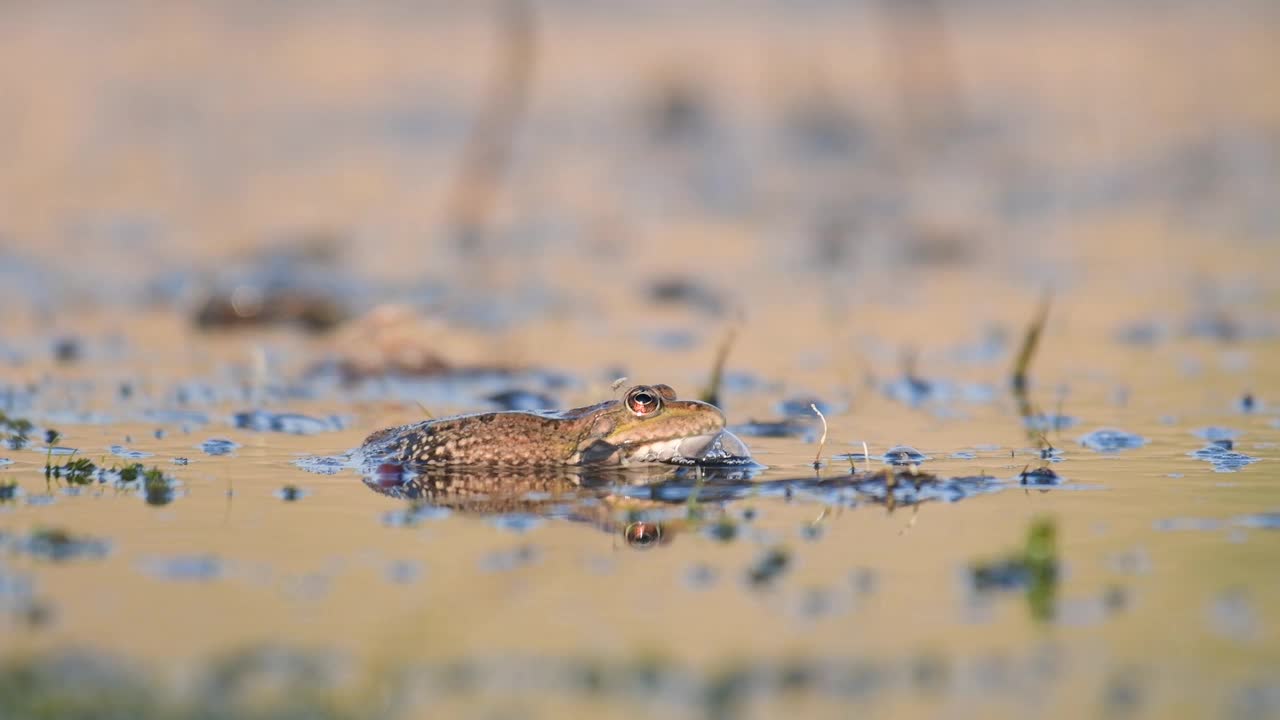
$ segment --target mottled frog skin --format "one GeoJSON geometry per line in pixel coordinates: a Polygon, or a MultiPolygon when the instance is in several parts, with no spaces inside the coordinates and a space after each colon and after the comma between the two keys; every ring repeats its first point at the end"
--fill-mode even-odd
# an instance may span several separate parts
{"type": "MultiPolygon", "coordinates": [[[[621,465],[650,462],[684,462],[720,445],[725,435],[725,417],[717,407],[699,401],[678,400],[672,387],[660,385],[634,385],[620,399],[560,412],[534,412],[510,411],[455,416],[377,431],[365,440],[362,450],[367,462],[428,466],[548,466],[621,465]]],[[[736,450],[747,453],[735,437],[736,450]]]]}

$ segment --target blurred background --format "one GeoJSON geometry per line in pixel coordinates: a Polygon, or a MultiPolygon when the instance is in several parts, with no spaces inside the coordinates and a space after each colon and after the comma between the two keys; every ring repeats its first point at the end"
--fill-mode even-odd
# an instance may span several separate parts
{"type": "Polygon", "coordinates": [[[230,700],[284,687],[267,717],[396,717],[388,688],[398,682],[453,716],[713,717],[847,716],[850,701],[898,716],[1273,717],[1280,712],[1277,461],[1280,409],[1280,2],[789,0],[594,2],[588,0],[6,1],[0,10],[0,411],[44,429],[0,451],[0,651],[35,664],[0,662],[0,710],[67,701],[129,717],[250,717],[230,700]],[[670,383],[685,397],[708,386],[721,359],[720,403],[767,470],[685,517],[685,503],[616,493],[520,514],[425,508],[369,491],[343,463],[371,430],[435,413],[579,406],[609,397],[612,379],[670,383]],[[894,488],[822,495],[812,467],[819,431],[810,406],[826,409],[828,473],[843,472],[837,453],[909,443],[928,455],[927,472],[969,480],[895,504],[894,488]],[[124,459],[160,465],[160,493],[143,501],[109,482],[66,488],[41,473],[60,451],[107,466],[124,459]],[[152,664],[200,690],[185,711],[109,693],[173,678],[40,654],[72,647],[152,664]],[[341,713],[310,657],[247,653],[207,667],[208,657],[257,646],[334,650],[355,661],[333,677],[364,678],[341,713]],[[1044,297],[1051,307],[1024,397],[1007,392],[1018,348],[1044,297]],[[654,553],[633,552],[620,532],[632,513],[674,524],[654,553]],[[1025,556],[1051,555],[1053,571],[1034,587],[1022,555],[991,565],[1025,543],[1025,556]],[[39,543],[88,537],[89,558],[50,555],[39,543]],[[279,684],[231,681],[285,668],[279,684]],[[1056,467],[1030,490],[1027,470],[1056,467]]]}
{"type": "Polygon", "coordinates": [[[811,334],[849,321],[866,306],[911,302],[944,277],[954,301],[999,306],[998,294],[1103,283],[1117,289],[1109,304],[1142,304],[1157,296],[1179,303],[1231,286],[1264,285],[1271,273],[1242,257],[1273,259],[1280,213],[1276,203],[1278,126],[1276,8],[1271,2],[1177,3],[854,2],[640,3],[498,0],[486,2],[5,3],[0,24],[0,235],[4,297],[11,323],[38,312],[42,321],[70,322],[75,315],[170,309],[195,317],[208,300],[243,286],[321,301],[314,324],[325,327],[387,301],[405,302],[461,327],[497,329],[549,321],[575,324],[575,334],[617,319],[661,337],[629,308],[664,292],[710,311],[757,313],[789,304],[811,334]]]}

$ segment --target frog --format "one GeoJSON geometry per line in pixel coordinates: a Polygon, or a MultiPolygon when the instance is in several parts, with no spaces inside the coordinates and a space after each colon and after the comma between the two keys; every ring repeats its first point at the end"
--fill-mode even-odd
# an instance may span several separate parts
{"type": "Polygon", "coordinates": [[[448,466],[545,467],[564,466],[608,466],[659,463],[693,465],[708,462],[747,462],[751,455],[743,443],[726,430],[726,418],[718,407],[698,400],[680,400],[669,384],[633,385],[620,398],[564,411],[504,411],[458,415],[384,429],[369,435],[360,449],[367,461],[419,467],[448,466]]]}

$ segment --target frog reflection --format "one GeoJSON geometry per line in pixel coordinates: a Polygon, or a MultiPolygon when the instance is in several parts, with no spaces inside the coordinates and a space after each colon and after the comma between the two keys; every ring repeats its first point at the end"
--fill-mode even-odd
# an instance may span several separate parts
{"type": "Polygon", "coordinates": [[[686,509],[689,492],[695,487],[717,487],[716,495],[742,496],[751,486],[757,467],[717,468],[713,467],[635,468],[605,470],[485,468],[452,469],[426,468],[384,463],[366,469],[362,476],[366,486],[382,495],[408,500],[417,505],[447,509],[464,514],[481,516],[526,515],[583,523],[622,538],[627,546],[641,549],[668,546],[676,536],[723,512],[722,502],[692,513],[686,509]]]}
{"type": "Polygon", "coordinates": [[[523,514],[588,524],[622,539],[629,548],[648,549],[669,546],[679,534],[719,523],[725,516],[728,503],[748,496],[777,498],[787,501],[815,501],[831,506],[878,505],[892,512],[895,508],[935,501],[949,502],[1002,489],[1004,485],[991,476],[940,477],[898,468],[830,477],[808,476],[766,480],[755,479],[760,468],[715,468],[707,467],[596,469],[531,469],[497,468],[456,469],[420,468],[384,463],[364,472],[364,483],[378,493],[432,507],[444,508],[469,515],[494,516],[523,514]]]}

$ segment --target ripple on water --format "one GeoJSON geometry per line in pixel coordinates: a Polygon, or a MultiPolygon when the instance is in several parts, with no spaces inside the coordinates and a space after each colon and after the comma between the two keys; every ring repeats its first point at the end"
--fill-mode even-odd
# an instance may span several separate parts
{"type": "Polygon", "coordinates": [[[176,410],[155,409],[144,412],[143,417],[150,421],[165,424],[171,424],[187,426],[202,425],[207,425],[211,421],[206,413],[190,410],[176,410]]]}
{"type": "Polygon", "coordinates": [[[752,420],[731,426],[730,431],[738,435],[746,437],[775,438],[802,438],[807,442],[814,442],[818,436],[818,427],[815,416],[811,412],[808,418],[790,417],[774,421],[764,421],[752,420]]]}
{"type": "Polygon", "coordinates": [[[418,580],[422,574],[422,569],[419,562],[408,560],[398,560],[392,562],[387,565],[385,573],[387,580],[394,584],[410,584],[418,580]]]}
{"type": "Polygon", "coordinates": [[[235,413],[232,417],[232,424],[235,428],[260,432],[275,432],[298,435],[309,435],[341,430],[345,427],[345,422],[337,416],[330,416],[326,418],[318,418],[298,413],[279,413],[263,410],[249,410],[235,413]]]}
{"type": "Polygon", "coordinates": [[[1209,446],[1187,453],[1192,457],[1210,462],[1215,472],[1235,472],[1246,467],[1251,464],[1260,460],[1259,458],[1235,451],[1233,441],[1229,439],[1214,440],[1209,446]]]}
{"type": "Polygon", "coordinates": [[[121,445],[111,445],[110,452],[114,455],[127,459],[141,459],[153,456],[153,453],[139,450],[130,449],[121,445]]]}
{"type": "Polygon", "coordinates": [[[1143,447],[1147,442],[1146,438],[1138,435],[1114,428],[1101,428],[1078,438],[1080,444],[1097,452],[1111,453],[1123,450],[1143,447]]]}
{"type": "Polygon", "coordinates": [[[490,520],[490,524],[500,529],[518,533],[524,533],[534,529],[543,524],[543,519],[537,515],[529,513],[508,513],[494,516],[490,520]]]}
{"type": "Polygon", "coordinates": [[[909,446],[897,445],[889,449],[882,454],[869,456],[863,453],[850,453],[835,455],[834,458],[848,461],[859,462],[871,459],[878,460],[888,465],[899,466],[919,465],[932,458],[909,446]]]}
{"type": "Polygon", "coordinates": [[[508,550],[498,551],[490,553],[482,558],[480,562],[480,569],[491,572],[506,572],[534,564],[540,558],[540,553],[537,548],[527,544],[508,550]]]}
{"type": "Polygon", "coordinates": [[[1215,442],[1223,440],[1235,440],[1241,433],[1235,429],[1216,426],[1208,426],[1191,431],[1194,435],[1210,442],[1215,442]]]}
{"type": "Polygon", "coordinates": [[[544,393],[520,389],[510,389],[491,394],[485,397],[485,401],[496,405],[499,410],[510,411],[527,411],[552,410],[559,407],[559,403],[552,397],[544,393]]]}
{"type": "Polygon", "coordinates": [[[1222,522],[1216,519],[1191,517],[1177,517],[1158,520],[1153,524],[1154,530],[1171,532],[1202,531],[1215,531],[1222,527],[1222,522]]]}
{"type": "Polygon", "coordinates": [[[703,589],[708,588],[715,584],[718,578],[718,571],[710,565],[703,563],[697,563],[687,569],[684,576],[686,584],[691,588],[696,589],[703,589]]]}
{"type": "Polygon", "coordinates": [[[240,447],[240,444],[228,439],[220,438],[210,438],[202,443],[199,447],[206,454],[212,456],[225,456],[233,454],[240,447]]]}
{"type": "Polygon", "coordinates": [[[815,414],[813,410],[814,406],[825,415],[836,415],[847,409],[847,404],[830,403],[813,396],[800,396],[785,399],[778,404],[777,411],[787,417],[812,419],[815,414]]]}
{"type": "Polygon", "coordinates": [[[1238,516],[1232,519],[1232,523],[1237,526],[1253,529],[1280,530],[1280,512],[1269,512],[1255,514],[1238,516]]]}
{"type": "Polygon", "coordinates": [[[37,529],[24,538],[12,540],[12,546],[14,550],[47,560],[58,562],[79,559],[102,559],[108,554],[110,547],[108,541],[86,536],[76,536],[59,529],[37,529]]]}
{"type": "Polygon", "coordinates": [[[148,574],[161,579],[176,581],[208,581],[218,579],[224,575],[224,563],[215,556],[204,554],[196,555],[180,555],[168,557],[148,558],[141,561],[138,566],[148,574]]]}
{"type": "Polygon", "coordinates": [[[1058,414],[1037,413],[1025,417],[1023,421],[1026,428],[1030,430],[1042,432],[1051,432],[1067,430],[1077,425],[1078,421],[1075,417],[1058,414]]]}
{"type": "Polygon", "coordinates": [[[440,520],[447,518],[453,513],[450,508],[425,505],[412,505],[403,509],[387,512],[382,515],[382,524],[389,527],[416,527],[425,521],[440,520]]]}
{"type": "Polygon", "coordinates": [[[350,458],[345,456],[308,456],[295,459],[292,463],[298,468],[311,473],[326,475],[335,475],[350,466],[350,458]]]}

